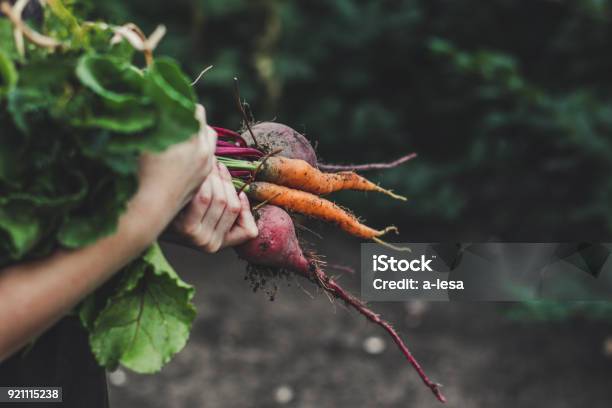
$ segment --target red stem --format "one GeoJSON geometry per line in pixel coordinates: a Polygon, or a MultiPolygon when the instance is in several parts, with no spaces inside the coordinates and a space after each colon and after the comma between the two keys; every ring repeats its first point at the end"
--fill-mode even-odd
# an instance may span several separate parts
{"type": "Polygon", "coordinates": [[[229,171],[232,177],[237,177],[241,178],[246,177],[250,177],[252,174],[252,172],[248,170],[232,170],[230,169],[229,171]]]}
{"type": "Polygon", "coordinates": [[[217,140],[216,146],[219,147],[219,146],[228,147],[239,147],[239,145],[235,142],[231,142],[223,140],[217,140]]]}
{"type": "Polygon", "coordinates": [[[256,149],[246,147],[228,146],[217,146],[215,153],[218,156],[225,156],[244,157],[261,158],[263,155],[263,153],[256,149]]]}
{"type": "Polygon", "coordinates": [[[441,392],[440,385],[431,381],[394,328],[385,320],[380,318],[380,316],[367,307],[361,300],[355,297],[340,286],[313,262],[314,273],[320,286],[326,291],[332,295],[344,301],[372,322],[382,327],[391,337],[406,358],[414,368],[427,387],[429,387],[439,401],[445,403],[446,399],[441,392]]]}
{"type": "Polygon", "coordinates": [[[212,127],[217,133],[219,138],[220,137],[225,137],[230,138],[236,140],[236,142],[241,146],[246,148],[247,144],[240,134],[234,131],[225,128],[213,126],[212,127]]]}
{"type": "Polygon", "coordinates": [[[347,165],[328,164],[320,163],[319,162],[318,167],[320,170],[332,172],[337,171],[364,171],[384,169],[388,169],[396,167],[409,160],[414,159],[418,155],[415,153],[411,153],[395,160],[391,162],[383,163],[351,164],[347,165]]]}

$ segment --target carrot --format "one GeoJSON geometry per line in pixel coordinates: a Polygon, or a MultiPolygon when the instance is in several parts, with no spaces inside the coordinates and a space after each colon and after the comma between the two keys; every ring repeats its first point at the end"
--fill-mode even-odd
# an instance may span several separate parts
{"type": "Polygon", "coordinates": [[[310,193],[293,189],[267,182],[254,182],[247,185],[244,190],[248,196],[258,201],[265,202],[279,206],[291,211],[306,215],[336,224],[345,231],[353,235],[361,238],[370,239],[381,236],[388,231],[383,230],[379,231],[362,224],[355,217],[344,210],[334,203],[310,193]]]}
{"type": "Polygon", "coordinates": [[[252,199],[268,204],[276,205],[290,211],[299,213],[338,225],[341,229],[350,234],[362,238],[372,240],[399,250],[410,250],[406,248],[399,248],[380,240],[380,237],[390,231],[397,231],[397,227],[391,226],[381,230],[377,230],[360,223],[357,218],[334,203],[308,192],[297,190],[267,182],[254,182],[247,184],[240,180],[234,179],[234,184],[237,189],[241,189],[252,199]]]}
{"type": "Polygon", "coordinates": [[[405,197],[398,195],[375,184],[363,177],[351,171],[344,171],[336,173],[325,173],[320,171],[303,160],[277,156],[267,158],[262,164],[256,175],[257,179],[309,192],[317,195],[326,194],[336,191],[343,190],[377,191],[388,195],[394,198],[406,201],[405,197]]]}

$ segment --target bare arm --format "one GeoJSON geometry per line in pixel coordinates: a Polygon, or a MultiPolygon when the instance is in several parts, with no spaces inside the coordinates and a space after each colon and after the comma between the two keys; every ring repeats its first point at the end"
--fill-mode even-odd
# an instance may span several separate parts
{"type": "Polygon", "coordinates": [[[174,146],[159,154],[147,154],[140,159],[139,190],[128,205],[128,209],[120,219],[118,229],[114,234],[86,247],[73,251],[61,250],[45,259],[14,265],[0,271],[0,362],[47,329],[68,312],[82,299],[102,284],[131,260],[140,254],[161,232],[183,206],[190,201],[215,164],[213,153],[217,134],[206,125],[204,108],[198,107],[197,116],[202,124],[201,131],[188,141],[174,146]]]}
{"type": "Polygon", "coordinates": [[[141,158],[138,192],[129,203],[126,213],[121,217],[117,231],[112,235],[84,248],[72,251],[62,250],[45,259],[15,265],[0,271],[0,362],[50,327],[88,295],[139,254],[156,239],[182,208],[176,230],[203,251],[214,252],[222,247],[235,245],[257,235],[257,229],[245,196],[237,197],[227,169],[219,169],[213,156],[217,134],[206,125],[205,111],[200,105],[196,113],[202,124],[201,132],[189,141],[173,146],[160,154],[148,154],[141,158]]]}
{"type": "Polygon", "coordinates": [[[16,265],[0,271],[0,362],[50,327],[73,308],[82,299],[106,281],[117,271],[142,252],[157,237],[172,215],[160,206],[156,208],[145,201],[146,195],[137,195],[129,204],[128,209],[121,219],[116,233],[87,247],[72,251],[62,250],[45,259],[16,265]]]}

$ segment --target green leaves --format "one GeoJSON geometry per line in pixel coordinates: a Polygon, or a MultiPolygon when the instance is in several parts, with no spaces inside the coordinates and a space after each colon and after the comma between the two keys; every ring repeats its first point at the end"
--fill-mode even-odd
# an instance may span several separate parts
{"type": "Polygon", "coordinates": [[[185,141],[197,132],[199,128],[199,123],[195,117],[195,95],[186,76],[182,73],[175,61],[168,59],[159,59],[145,72],[144,83],[144,93],[156,107],[156,125],[146,133],[146,137],[142,138],[129,137],[112,139],[111,144],[112,149],[119,149],[140,148],[155,151],[161,151],[173,144],[185,141]]]}
{"type": "Polygon", "coordinates": [[[3,253],[3,258],[14,259],[18,259],[34,246],[40,237],[41,229],[41,223],[37,220],[31,217],[31,213],[25,208],[2,206],[0,209],[0,242],[2,242],[0,249],[3,253]]]}
{"type": "MultiPolygon", "coordinates": [[[[99,363],[110,368],[121,364],[137,372],[150,373],[158,371],[174,354],[182,349],[186,343],[195,314],[195,309],[191,302],[195,290],[180,279],[165,259],[158,245],[153,245],[141,258],[127,267],[114,295],[110,297],[106,306],[97,316],[91,329],[90,340],[92,350],[99,363]]],[[[91,304],[86,303],[81,315],[86,321],[91,319],[91,304]]]]}
{"type": "Polygon", "coordinates": [[[128,63],[114,56],[84,55],[77,64],[76,74],[81,83],[93,92],[92,103],[86,106],[83,116],[72,120],[78,126],[99,128],[126,134],[110,138],[108,142],[109,151],[160,151],[175,143],[186,140],[198,131],[200,123],[194,118],[195,104],[195,95],[186,77],[174,61],[167,59],[157,61],[143,73],[128,63]]]}
{"type": "Polygon", "coordinates": [[[126,107],[132,103],[142,102],[141,94],[142,90],[143,78],[141,72],[136,68],[127,62],[113,57],[105,57],[94,55],[86,55],[79,59],[76,69],[76,74],[82,84],[91,89],[96,95],[100,96],[103,101],[110,106],[118,108],[126,107]]]}
{"type": "Polygon", "coordinates": [[[150,106],[149,100],[143,93],[143,76],[141,72],[129,63],[111,56],[85,55],[78,62],[76,69],[76,75],[83,85],[91,90],[95,94],[92,98],[93,105],[88,107],[84,113],[84,117],[75,118],[73,123],[88,127],[96,127],[122,133],[131,133],[141,131],[150,127],[155,123],[155,112],[150,106]]]}
{"type": "Polygon", "coordinates": [[[51,130],[46,122],[51,117],[55,117],[61,121],[67,119],[66,104],[71,98],[73,90],[71,83],[74,70],[75,59],[70,56],[50,56],[42,58],[34,58],[26,64],[19,65],[19,79],[12,91],[8,93],[8,110],[12,116],[14,122],[23,133],[28,134],[38,130],[45,132],[51,130]]]}
{"type": "Polygon", "coordinates": [[[5,53],[0,50],[0,100],[10,91],[13,89],[17,82],[18,76],[17,72],[13,63],[9,57],[5,53]]]}
{"type": "MultiPolygon", "coordinates": [[[[198,131],[199,124],[195,117],[196,98],[187,78],[176,62],[166,59],[156,60],[149,68],[141,69],[132,64],[133,51],[127,41],[111,45],[112,30],[105,23],[82,24],[60,0],[48,0],[44,22],[37,30],[62,42],[62,48],[53,50],[42,49],[29,42],[24,56],[18,56],[14,45],[13,28],[7,19],[0,19],[0,267],[44,256],[59,248],[81,248],[115,232],[120,217],[138,188],[138,166],[141,153],[165,150],[171,145],[188,139],[198,131]]],[[[82,304],[78,309],[83,325],[90,333],[91,346],[100,364],[110,367],[122,364],[138,372],[155,372],[185,345],[196,312],[192,304],[193,288],[182,281],[164,258],[158,246],[154,245],[82,304]]]]}
{"type": "Polygon", "coordinates": [[[0,223],[0,233],[8,237],[10,243],[0,247],[0,259],[27,259],[28,251],[33,248],[35,226],[46,220],[53,220],[47,241],[71,248],[88,245],[103,237],[113,233],[129,199],[137,190],[138,157],[141,152],[162,150],[173,144],[186,140],[198,131],[199,124],[195,118],[195,96],[186,77],[175,62],[162,59],[143,72],[113,52],[103,54],[90,50],[75,58],[74,51],[68,55],[35,56],[21,65],[18,73],[13,61],[0,50],[0,97],[6,96],[6,103],[1,108],[0,116],[8,120],[0,140],[0,189],[4,185],[0,201],[5,219],[0,223]],[[18,219],[9,220],[8,207],[18,203],[27,203],[29,212],[18,219]],[[70,190],[71,182],[76,179],[78,185],[70,190]]]}
{"type": "Polygon", "coordinates": [[[12,58],[17,58],[18,56],[14,43],[13,34],[13,27],[11,23],[8,19],[4,18],[0,18],[0,52],[4,53],[7,57],[12,58]]]}
{"type": "Polygon", "coordinates": [[[137,181],[134,175],[123,176],[119,175],[109,175],[99,182],[91,192],[87,201],[82,203],[77,209],[66,214],[63,222],[57,233],[58,242],[66,247],[75,248],[90,244],[115,232],[120,215],[124,212],[129,199],[137,190],[137,181]]]}

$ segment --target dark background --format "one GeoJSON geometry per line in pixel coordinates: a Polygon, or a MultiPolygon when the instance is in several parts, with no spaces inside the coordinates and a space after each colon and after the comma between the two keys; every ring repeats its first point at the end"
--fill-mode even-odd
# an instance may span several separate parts
{"type": "MultiPolygon", "coordinates": [[[[163,22],[169,30],[157,53],[174,55],[193,78],[208,65],[216,66],[196,85],[212,124],[238,129],[242,123],[233,97],[233,76],[239,76],[242,96],[248,101],[256,121],[276,119],[306,133],[324,162],[345,163],[389,160],[414,150],[419,158],[395,170],[372,174],[373,179],[412,198],[407,205],[378,195],[342,194],[334,197],[376,227],[394,223],[402,228],[399,240],[609,241],[612,222],[612,102],[612,2],[603,0],[480,0],[333,1],[229,0],[108,0],[87,6],[90,13],[118,23],[134,22],[148,32],[163,22]]],[[[438,406],[389,342],[382,354],[369,354],[363,344],[381,332],[336,304],[337,313],[326,297],[304,283],[314,300],[295,286],[282,285],[276,303],[267,302],[265,294],[249,295],[250,287],[241,279],[244,266],[229,251],[217,256],[205,256],[165,247],[178,272],[197,286],[199,315],[189,347],[156,377],[114,374],[111,394],[116,407],[237,407],[282,405],[276,394],[285,385],[294,393],[287,406],[312,407],[363,406],[438,406]]],[[[549,305],[518,310],[515,304],[430,304],[373,304],[403,333],[431,375],[445,385],[452,407],[609,407],[612,345],[609,307],[576,313],[576,306],[549,305]]],[[[324,229],[325,240],[308,237],[332,261],[358,267],[358,241],[324,229]]],[[[347,276],[342,281],[356,291],[358,278],[347,276]]]]}
{"type": "Polygon", "coordinates": [[[256,121],[276,119],[304,132],[316,146],[322,161],[344,163],[389,160],[415,150],[420,158],[396,170],[372,177],[413,198],[408,205],[376,196],[343,195],[341,200],[376,226],[394,222],[402,227],[402,238],[426,241],[452,239],[484,239],[548,241],[602,240],[610,238],[612,185],[610,174],[612,109],[611,100],[612,43],[611,4],[604,0],[546,0],[378,1],[184,0],[111,0],[97,3],[92,13],[115,22],[134,21],[148,33],[160,22],[167,26],[168,34],[157,52],[174,56],[194,78],[207,65],[215,66],[196,87],[208,110],[210,123],[238,129],[241,123],[233,94],[232,77],[239,76],[242,95],[250,104],[256,121]]]}

